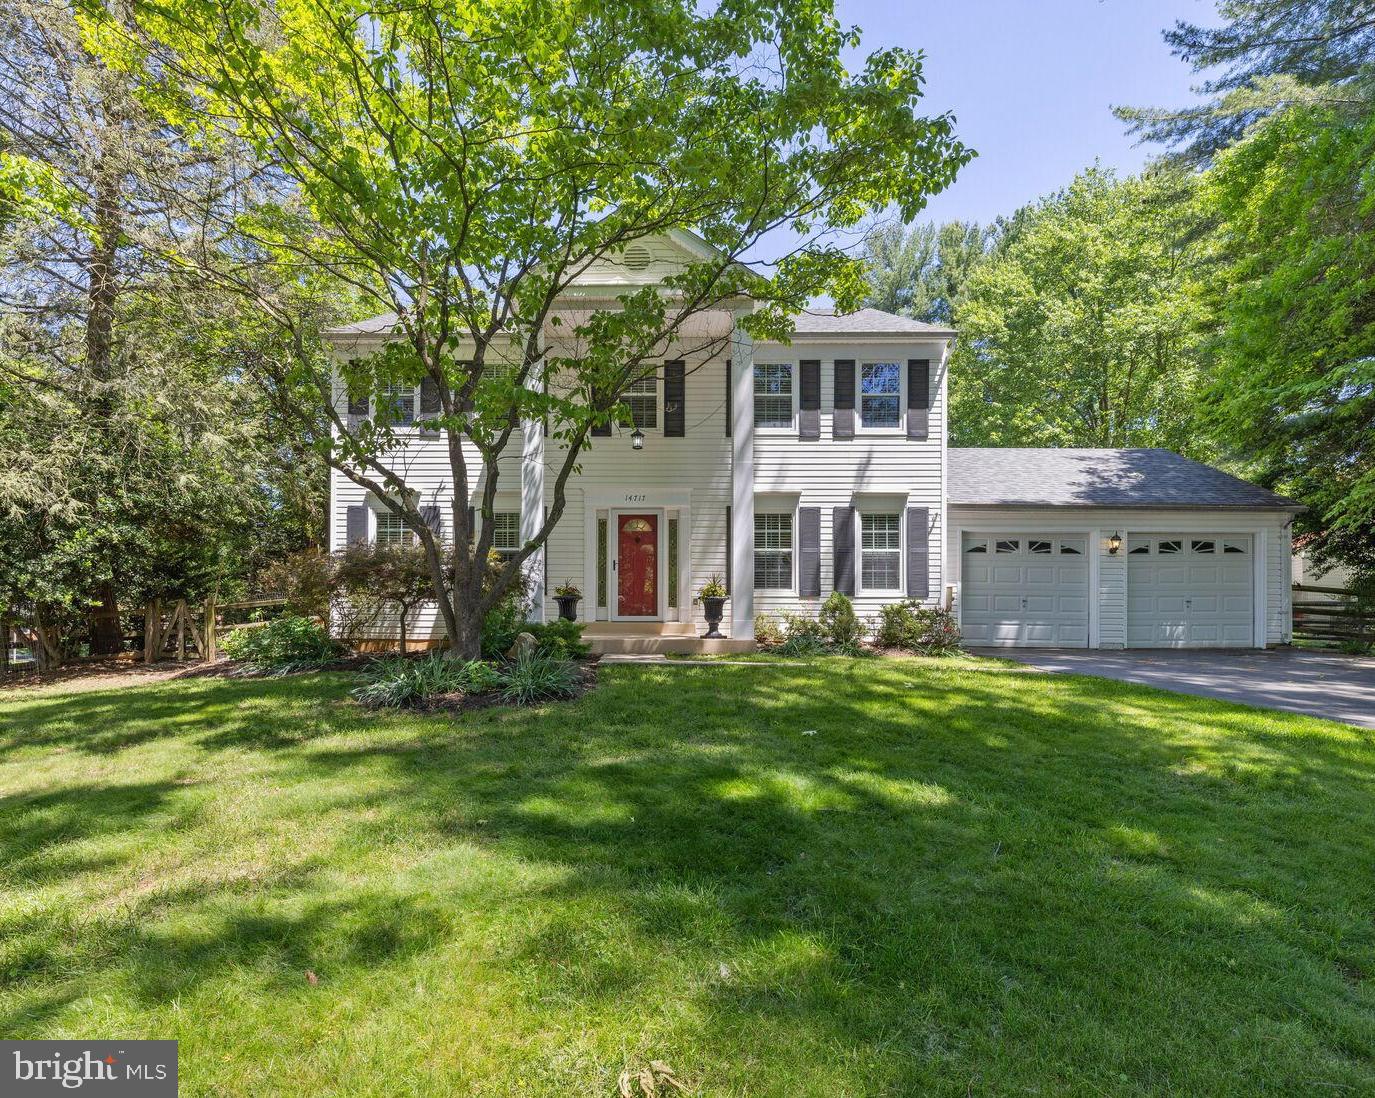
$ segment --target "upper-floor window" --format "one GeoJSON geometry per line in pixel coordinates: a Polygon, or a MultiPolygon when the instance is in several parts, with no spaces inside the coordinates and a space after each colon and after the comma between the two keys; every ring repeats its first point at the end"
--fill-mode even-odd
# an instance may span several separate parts
{"type": "Polygon", "coordinates": [[[375,512],[376,520],[376,533],[375,542],[380,547],[411,545],[414,541],[414,533],[403,521],[399,515],[388,510],[375,512]]]}
{"type": "Polygon", "coordinates": [[[860,383],[861,425],[867,428],[895,428],[901,425],[900,397],[901,393],[901,376],[899,364],[894,362],[862,363],[860,383]]]}
{"type": "Polygon", "coordinates": [[[901,544],[900,515],[893,513],[861,513],[861,588],[870,591],[884,591],[900,589],[901,584],[901,544]]]}
{"type": "Polygon", "coordinates": [[[793,552],[792,513],[755,513],[754,555],[754,588],[761,590],[791,590],[793,573],[792,562],[793,552]]]}
{"type": "Polygon", "coordinates": [[[766,428],[791,428],[793,421],[793,368],[791,364],[755,364],[754,369],[754,410],[756,426],[766,428]]]}
{"type": "Polygon", "coordinates": [[[379,411],[385,411],[401,424],[412,424],[416,418],[417,402],[416,388],[410,384],[390,383],[382,387],[379,404],[379,411]]]}
{"type": "Polygon", "coordinates": [[[509,558],[519,551],[521,544],[519,512],[494,512],[493,517],[493,524],[491,548],[504,558],[509,558]]]}
{"type": "Polygon", "coordinates": [[[627,388],[623,401],[631,412],[631,425],[640,429],[657,427],[657,377],[652,374],[647,377],[636,380],[627,388]]]}

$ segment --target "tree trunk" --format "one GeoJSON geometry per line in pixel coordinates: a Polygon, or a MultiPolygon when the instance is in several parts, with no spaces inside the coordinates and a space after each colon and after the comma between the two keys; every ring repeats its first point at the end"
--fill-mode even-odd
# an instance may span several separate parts
{"type": "Polygon", "coordinates": [[[399,613],[400,632],[400,654],[404,657],[407,653],[407,609],[403,604],[399,613]]]}
{"type": "Polygon", "coordinates": [[[481,631],[482,619],[475,604],[464,605],[457,597],[453,601],[457,643],[451,647],[450,657],[467,661],[481,659],[481,631]]]}
{"type": "Polygon", "coordinates": [[[117,597],[112,583],[106,582],[99,586],[96,593],[100,604],[89,616],[91,655],[114,655],[121,651],[123,642],[117,597]]]}

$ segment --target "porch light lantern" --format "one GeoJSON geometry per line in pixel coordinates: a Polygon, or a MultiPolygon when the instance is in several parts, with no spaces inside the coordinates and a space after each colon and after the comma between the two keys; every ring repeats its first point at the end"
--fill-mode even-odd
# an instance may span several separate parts
{"type": "Polygon", "coordinates": [[[1111,556],[1118,554],[1122,546],[1122,538],[1120,532],[1115,531],[1107,538],[1108,550],[1111,556]]]}
{"type": "Polygon", "coordinates": [[[645,435],[637,426],[631,435],[632,448],[637,451],[642,450],[645,442],[645,435]]]}

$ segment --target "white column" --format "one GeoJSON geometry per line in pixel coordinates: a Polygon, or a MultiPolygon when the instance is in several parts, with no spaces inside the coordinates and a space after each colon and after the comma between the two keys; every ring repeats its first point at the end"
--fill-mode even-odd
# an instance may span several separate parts
{"type": "MultiPolygon", "coordinates": [[[[521,424],[522,437],[520,533],[523,543],[536,537],[544,521],[544,490],[545,470],[543,421],[539,419],[524,419],[521,424]]],[[[525,565],[531,596],[531,620],[537,622],[545,621],[544,560],[547,547],[539,550],[528,559],[525,565]]],[[[532,370],[529,383],[533,388],[544,384],[542,363],[532,370]]]]}
{"type": "Polygon", "coordinates": [[[753,447],[754,425],[752,337],[739,326],[740,312],[736,312],[732,338],[730,367],[732,379],[732,515],[731,544],[732,548],[730,606],[731,621],[729,634],[732,639],[754,639],[753,585],[754,496],[753,447]]]}

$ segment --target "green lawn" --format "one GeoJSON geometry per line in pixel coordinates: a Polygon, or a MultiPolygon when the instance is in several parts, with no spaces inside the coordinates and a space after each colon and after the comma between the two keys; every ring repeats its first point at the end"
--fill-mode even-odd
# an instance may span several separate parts
{"type": "Polygon", "coordinates": [[[1098,680],[1044,676],[994,664],[828,659],[797,667],[612,667],[597,691],[567,706],[435,718],[364,714],[346,699],[347,675],[257,681],[189,680],[120,691],[8,695],[0,705],[0,1036],[179,1038],[183,1095],[612,1095],[620,1070],[663,1058],[700,1095],[1334,1094],[1375,1092],[1375,751],[1369,731],[1098,680]]]}

